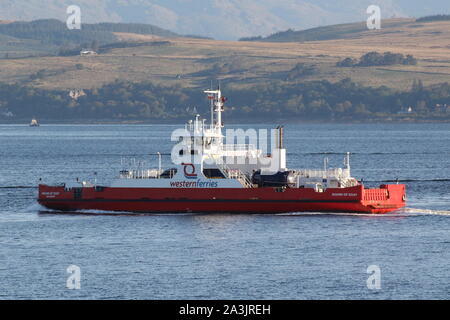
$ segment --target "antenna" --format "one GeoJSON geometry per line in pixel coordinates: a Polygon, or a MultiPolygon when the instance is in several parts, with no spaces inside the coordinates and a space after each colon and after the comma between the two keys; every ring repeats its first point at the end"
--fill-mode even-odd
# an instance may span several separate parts
{"type": "Polygon", "coordinates": [[[346,159],[345,157],[344,164],[346,165],[346,169],[347,169],[349,176],[350,174],[350,152],[347,152],[346,155],[346,159]]]}
{"type": "MultiPolygon", "coordinates": [[[[214,99],[210,99],[210,104],[211,120],[211,126],[215,125],[214,124],[214,99]]],[[[211,83],[211,88],[212,86],[212,81],[211,83]]],[[[212,92],[212,89],[211,90],[212,92]]]]}
{"type": "Polygon", "coordinates": [[[208,96],[208,97],[211,101],[211,111],[212,127],[214,127],[216,131],[217,130],[221,131],[222,125],[222,116],[221,114],[223,110],[224,102],[225,99],[222,96],[221,89],[216,89],[218,90],[207,90],[203,92],[209,95],[208,96]]]}
{"type": "Polygon", "coordinates": [[[162,154],[159,152],[157,152],[158,158],[158,179],[160,178],[162,166],[162,154]]]}

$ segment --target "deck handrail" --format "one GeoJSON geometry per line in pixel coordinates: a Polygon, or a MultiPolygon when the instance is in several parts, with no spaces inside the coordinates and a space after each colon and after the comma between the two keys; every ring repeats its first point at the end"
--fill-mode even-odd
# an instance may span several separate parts
{"type": "Polygon", "coordinates": [[[225,177],[229,179],[235,179],[239,181],[245,188],[253,188],[253,184],[249,178],[242,171],[238,169],[232,169],[227,166],[223,161],[216,161],[212,155],[209,155],[210,157],[214,162],[225,177]]]}

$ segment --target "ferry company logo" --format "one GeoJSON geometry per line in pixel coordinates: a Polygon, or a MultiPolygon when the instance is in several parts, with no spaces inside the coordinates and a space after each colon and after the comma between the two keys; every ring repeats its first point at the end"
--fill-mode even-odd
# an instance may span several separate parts
{"type": "Polygon", "coordinates": [[[188,179],[197,179],[198,175],[197,175],[195,166],[193,164],[189,163],[185,163],[181,164],[184,166],[184,176],[188,179]]]}
{"type": "Polygon", "coordinates": [[[218,181],[202,181],[198,178],[198,174],[196,172],[196,167],[191,163],[181,163],[184,167],[183,173],[186,178],[191,181],[171,181],[169,186],[176,188],[218,188],[218,181]]]}

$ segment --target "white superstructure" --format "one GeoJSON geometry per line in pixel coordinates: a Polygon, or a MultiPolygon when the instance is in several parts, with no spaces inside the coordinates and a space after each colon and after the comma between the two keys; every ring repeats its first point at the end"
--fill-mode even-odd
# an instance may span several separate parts
{"type": "MultiPolygon", "coordinates": [[[[211,124],[207,124],[205,119],[201,119],[199,115],[185,124],[184,128],[177,131],[176,139],[172,138],[176,145],[173,149],[171,154],[174,165],[170,168],[165,170],[161,169],[161,154],[158,152],[158,169],[148,169],[141,166],[128,169],[124,168],[117,179],[112,183],[111,187],[141,188],[145,187],[164,188],[180,188],[192,186],[198,188],[252,188],[261,186],[261,182],[255,182],[255,175],[263,180],[267,177],[279,175],[284,179],[283,185],[295,188],[314,188],[319,192],[328,188],[344,188],[358,185],[358,181],[350,176],[350,161],[348,153],[345,160],[346,168],[329,169],[326,160],[323,170],[297,169],[286,169],[286,152],[283,141],[283,127],[279,125],[272,136],[272,147],[270,153],[259,149],[257,145],[258,141],[254,143],[225,143],[228,137],[223,132],[223,125],[222,116],[226,99],[219,88],[216,90],[208,90],[204,91],[211,103],[211,124]]],[[[245,131],[236,130],[238,141],[241,134],[245,136],[245,131]]]]}

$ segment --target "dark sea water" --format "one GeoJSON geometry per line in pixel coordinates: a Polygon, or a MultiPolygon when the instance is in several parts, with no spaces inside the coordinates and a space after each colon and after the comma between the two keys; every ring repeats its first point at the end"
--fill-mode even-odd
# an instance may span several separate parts
{"type": "Polygon", "coordinates": [[[15,125],[0,125],[0,299],[268,299],[450,299],[450,124],[350,124],[287,125],[285,141],[288,149],[288,163],[291,168],[322,167],[323,157],[329,157],[331,166],[342,166],[343,152],[352,152],[352,176],[364,179],[366,185],[373,186],[398,178],[407,184],[408,207],[398,213],[384,216],[343,214],[244,215],[107,215],[103,212],[63,215],[46,211],[36,203],[38,178],[42,178],[45,183],[58,183],[76,179],[92,179],[96,171],[99,183],[109,183],[121,168],[121,157],[133,156],[157,167],[157,157],[148,155],[160,151],[169,153],[171,149],[170,134],[177,126],[135,125],[44,125],[38,128],[15,125]],[[81,270],[81,290],[66,289],[68,265],[78,265],[81,270]],[[366,282],[369,275],[366,271],[369,265],[378,265],[381,271],[381,290],[368,290],[366,282]]]}

